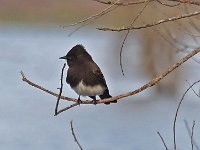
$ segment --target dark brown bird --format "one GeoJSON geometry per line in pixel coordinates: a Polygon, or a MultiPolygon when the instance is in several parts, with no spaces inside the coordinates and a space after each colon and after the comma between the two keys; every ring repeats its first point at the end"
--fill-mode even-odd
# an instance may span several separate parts
{"type": "MultiPolygon", "coordinates": [[[[96,63],[94,62],[92,58],[82,45],[76,45],[68,52],[66,56],[60,57],[60,59],[66,59],[69,67],[67,74],[66,82],[70,85],[73,90],[79,95],[78,99],[80,103],[80,96],[88,96],[93,99],[96,104],[96,96],[98,95],[101,99],[113,97],[109,94],[109,91],[104,77],[100,69],[96,63]]],[[[115,101],[114,99],[113,103],[117,103],[116,99],[115,101]]],[[[108,102],[104,104],[110,104],[110,102],[108,102]]]]}

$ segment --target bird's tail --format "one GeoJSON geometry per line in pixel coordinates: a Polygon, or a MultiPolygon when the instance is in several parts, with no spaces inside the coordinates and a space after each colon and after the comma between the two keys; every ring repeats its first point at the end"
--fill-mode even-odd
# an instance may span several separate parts
{"type": "MultiPolygon", "coordinates": [[[[109,98],[113,97],[109,94],[109,92],[108,87],[104,92],[103,95],[98,96],[102,99],[109,98]]],[[[111,101],[111,103],[118,103],[117,102],[117,100],[113,100],[115,101],[111,101]]],[[[108,105],[109,103],[110,105],[110,102],[106,102],[104,104],[108,105]]]]}

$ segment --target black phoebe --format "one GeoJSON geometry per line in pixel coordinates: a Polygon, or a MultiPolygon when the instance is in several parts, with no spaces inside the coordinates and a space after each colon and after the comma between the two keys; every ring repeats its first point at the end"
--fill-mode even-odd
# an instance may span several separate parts
{"type": "MultiPolygon", "coordinates": [[[[94,100],[96,103],[96,95],[98,95],[101,99],[113,97],[109,94],[109,91],[104,77],[100,69],[96,63],[94,62],[92,58],[85,49],[82,45],[76,45],[68,52],[66,56],[60,57],[60,59],[66,59],[69,67],[67,74],[66,82],[70,85],[73,90],[79,95],[78,99],[80,103],[80,96],[88,96],[94,100]]],[[[117,100],[114,100],[113,103],[117,103],[117,100]]],[[[105,104],[110,104],[110,102],[106,102],[105,104]]]]}

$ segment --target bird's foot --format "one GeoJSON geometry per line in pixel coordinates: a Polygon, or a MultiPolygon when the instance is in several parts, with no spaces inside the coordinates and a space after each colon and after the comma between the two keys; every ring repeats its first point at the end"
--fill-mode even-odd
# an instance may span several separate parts
{"type": "Polygon", "coordinates": [[[94,100],[92,101],[95,106],[97,103],[96,96],[88,96],[94,100]]]}
{"type": "Polygon", "coordinates": [[[79,107],[82,102],[80,99],[80,95],[79,95],[77,103],[79,104],[79,107]]]}
{"type": "Polygon", "coordinates": [[[97,100],[94,100],[92,101],[95,106],[97,104],[97,100]]]}

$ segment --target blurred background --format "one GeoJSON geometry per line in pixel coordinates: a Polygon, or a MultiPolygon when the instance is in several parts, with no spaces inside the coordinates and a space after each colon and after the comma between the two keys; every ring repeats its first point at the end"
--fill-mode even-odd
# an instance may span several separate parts
{"type": "MultiPolygon", "coordinates": [[[[21,80],[20,72],[22,69],[28,79],[52,91],[58,92],[61,69],[64,61],[57,59],[64,55],[76,44],[83,44],[104,73],[111,95],[115,96],[138,88],[161,73],[189,52],[199,46],[199,16],[184,19],[174,22],[167,23],[154,27],[131,31],[125,43],[122,54],[122,59],[125,76],[121,73],[119,60],[120,50],[126,32],[98,31],[97,27],[119,28],[123,26],[129,26],[133,19],[144,6],[144,3],[135,5],[119,6],[109,13],[97,19],[69,36],[79,26],[63,27],[105,10],[110,5],[90,0],[26,0],[0,0],[0,87],[1,102],[0,107],[0,149],[9,150],[13,149],[46,150],[63,149],[77,150],[78,148],[72,136],[69,123],[73,119],[74,129],[78,139],[83,148],[89,150],[105,150],[109,149],[122,150],[146,150],[165,149],[156,131],[161,133],[169,149],[173,149],[173,121],[177,105],[188,86],[186,80],[191,84],[200,79],[199,63],[200,55],[195,56],[170,74],[157,85],[134,96],[123,99],[112,105],[83,105],[69,110],[55,117],[53,113],[57,99],[32,87],[21,80]]],[[[186,150],[191,148],[190,137],[186,124],[191,128],[194,119],[196,122],[194,138],[196,142],[195,148],[199,150],[200,142],[200,127],[199,110],[200,100],[191,90],[185,98],[180,110],[177,122],[177,145],[178,149],[186,150]]],[[[134,24],[134,26],[155,22],[159,20],[192,12],[199,11],[199,6],[166,1],[160,1],[171,6],[169,6],[156,2],[150,2],[139,18],[134,24]]],[[[63,94],[77,99],[77,95],[66,83],[63,94]]],[[[70,102],[62,102],[60,107],[66,107],[70,102]]],[[[199,93],[199,84],[193,88],[199,93]]],[[[135,2],[133,1],[121,1],[125,2],[135,2]]]]}

